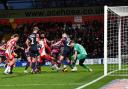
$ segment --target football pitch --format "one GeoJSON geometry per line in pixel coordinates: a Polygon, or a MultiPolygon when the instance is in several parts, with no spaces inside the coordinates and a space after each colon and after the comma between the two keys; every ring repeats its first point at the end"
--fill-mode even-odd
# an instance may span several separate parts
{"type": "MultiPolygon", "coordinates": [[[[52,71],[50,67],[42,67],[42,72],[38,74],[30,74],[32,73],[25,74],[23,73],[24,69],[23,67],[18,68],[18,67],[14,69],[14,73],[10,75],[4,75],[3,73],[4,69],[2,68],[0,68],[0,89],[74,89],[79,87],[94,80],[99,77],[103,75],[103,65],[90,65],[90,66],[93,70],[93,72],[89,72],[78,66],[78,71],[76,72],[72,72],[71,73],[70,68],[68,72],[57,72],[53,70],[52,71]]],[[[116,77],[110,76],[102,79],[93,84],[88,86],[85,88],[83,89],[98,89],[103,86],[107,84],[109,82],[115,79],[126,78],[128,78],[128,77],[116,77]]]]}

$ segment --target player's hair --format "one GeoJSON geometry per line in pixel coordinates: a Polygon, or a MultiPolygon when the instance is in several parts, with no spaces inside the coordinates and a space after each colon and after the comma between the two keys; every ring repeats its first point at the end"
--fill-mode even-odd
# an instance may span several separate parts
{"type": "Polygon", "coordinates": [[[75,41],[73,40],[69,41],[72,43],[75,43],[75,41]]]}
{"type": "Polygon", "coordinates": [[[15,34],[10,37],[12,38],[19,37],[19,35],[17,34],[15,34]]]}
{"type": "Polygon", "coordinates": [[[40,37],[40,39],[43,39],[45,35],[46,34],[41,34],[40,37]]]}
{"type": "Polygon", "coordinates": [[[66,37],[67,38],[68,37],[66,33],[64,33],[63,32],[62,37],[66,37]]]}
{"type": "Polygon", "coordinates": [[[36,30],[38,31],[39,29],[36,25],[34,28],[33,26],[33,31],[37,31],[36,30]]]}
{"type": "Polygon", "coordinates": [[[72,44],[70,43],[75,43],[74,40],[69,40],[71,41],[66,44],[69,46],[72,44]]]}

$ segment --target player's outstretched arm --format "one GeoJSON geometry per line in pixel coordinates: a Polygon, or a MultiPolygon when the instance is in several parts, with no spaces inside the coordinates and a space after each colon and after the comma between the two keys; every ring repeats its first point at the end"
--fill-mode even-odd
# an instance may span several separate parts
{"type": "Polygon", "coordinates": [[[56,46],[61,44],[62,40],[59,41],[51,45],[52,46],[56,46]]]}

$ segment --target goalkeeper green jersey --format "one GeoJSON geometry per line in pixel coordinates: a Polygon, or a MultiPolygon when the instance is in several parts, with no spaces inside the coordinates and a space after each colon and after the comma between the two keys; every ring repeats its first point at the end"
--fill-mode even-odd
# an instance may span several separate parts
{"type": "Polygon", "coordinates": [[[84,47],[81,45],[77,43],[75,43],[74,46],[74,50],[78,52],[78,54],[83,54],[87,55],[87,53],[84,47]]]}

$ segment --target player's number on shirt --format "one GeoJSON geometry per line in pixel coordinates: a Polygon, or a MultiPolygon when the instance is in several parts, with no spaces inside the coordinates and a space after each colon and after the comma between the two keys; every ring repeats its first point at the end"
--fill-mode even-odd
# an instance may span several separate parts
{"type": "Polygon", "coordinates": [[[30,44],[34,44],[34,38],[31,38],[32,43],[30,44]]]}

